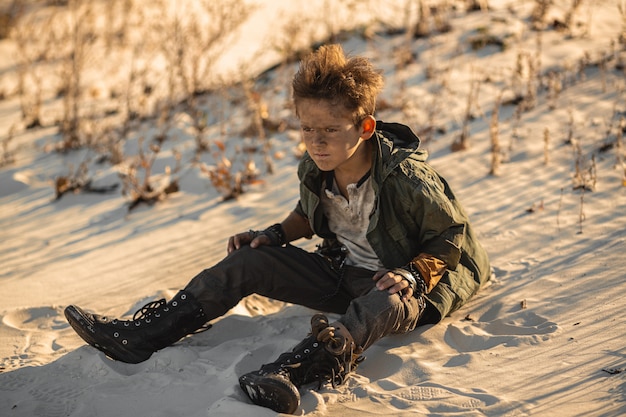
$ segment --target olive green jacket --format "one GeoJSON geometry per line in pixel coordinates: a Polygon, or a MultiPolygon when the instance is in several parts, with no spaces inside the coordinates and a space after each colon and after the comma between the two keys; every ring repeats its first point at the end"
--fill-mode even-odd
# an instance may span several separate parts
{"type": "MultiPolygon", "coordinates": [[[[376,133],[370,140],[374,141],[373,163],[371,172],[376,199],[366,236],[370,244],[385,267],[390,269],[404,266],[421,253],[428,253],[446,262],[448,270],[439,282],[426,297],[440,314],[439,320],[464,304],[490,278],[490,268],[487,254],[478,241],[465,212],[445,180],[426,162],[427,152],[419,148],[419,139],[406,125],[378,122],[376,133]]],[[[317,167],[309,155],[305,154],[299,165],[298,174],[300,181],[300,199],[295,211],[307,218],[314,233],[327,240],[334,238],[320,205],[320,197],[324,175],[317,167]]]]}

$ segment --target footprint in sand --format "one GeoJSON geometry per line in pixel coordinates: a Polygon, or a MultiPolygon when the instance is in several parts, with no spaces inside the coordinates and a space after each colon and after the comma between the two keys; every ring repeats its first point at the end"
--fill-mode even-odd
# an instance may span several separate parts
{"type": "Polygon", "coordinates": [[[453,323],[448,326],[445,336],[445,341],[452,347],[461,352],[472,352],[490,349],[499,345],[508,346],[519,346],[525,344],[537,344],[550,338],[559,328],[557,324],[528,310],[522,310],[500,316],[502,306],[495,306],[476,321],[465,321],[461,323],[453,323]]]}
{"type": "Polygon", "coordinates": [[[11,327],[18,330],[41,330],[46,329],[57,330],[69,327],[60,311],[52,307],[36,307],[34,308],[18,309],[9,312],[2,317],[2,323],[7,326],[11,327]]]}
{"type": "MultiPolygon", "coordinates": [[[[453,388],[434,383],[425,382],[415,386],[398,386],[389,380],[382,380],[378,382],[378,387],[374,385],[354,389],[352,399],[345,401],[338,401],[346,408],[358,411],[363,400],[368,404],[377,403],[376,408],[381,410],[380,415],[386,410],[392,415],[404,415],[404,411],[412,415],[416,413],[426,415],[439,414],[474,415],[475,410],[480,410],[489,415],[505,415],[512,409],[523,412],[523,405],[504,401],[483,391],[478,390],[453,388]]],[[[328,410],[335,411],[332,407],[328,410]]]]}
{"type": "Polygon", "coordinates": [[[0,370],[7,371],[18,368],[26,364],[37,365],[39,360],[46,362],[64,349],[65,342],[63,338],[69,327],[63,316],[60,308],[45,307],[10,310],[0,317],[0,358],[0,370]]]}

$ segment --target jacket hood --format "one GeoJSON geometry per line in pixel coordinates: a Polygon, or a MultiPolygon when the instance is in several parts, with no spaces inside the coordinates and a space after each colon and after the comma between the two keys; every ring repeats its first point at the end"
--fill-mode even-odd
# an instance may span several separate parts
{"type": "Polygon", "coordinates": [[[375,161],[375,171],[380,178],[384,178],[400,164],[404,160],[408,158],[420,161],[426,161],[428,154],[425,150],[419,149],[420,143],[420,139],[408,126],[397,123],[389,123],[381,121],[377,121],[375,138],[377,143],[377,155],[374,155],[375,161]]]}

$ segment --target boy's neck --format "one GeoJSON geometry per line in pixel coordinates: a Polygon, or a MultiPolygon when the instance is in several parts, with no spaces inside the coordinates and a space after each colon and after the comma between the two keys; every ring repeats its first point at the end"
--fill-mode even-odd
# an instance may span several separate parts
{"type": "Polygon", "coordinates": [[[370,171],[372,164],[372,154],[371,141],[364,141],[357,154],[353,155],[353,159],[351,164],[335,169],[334,174],[335,181],[341,192],[345,197],[347,194],[347,186],[350,184],[356,184],[370,171]]]}

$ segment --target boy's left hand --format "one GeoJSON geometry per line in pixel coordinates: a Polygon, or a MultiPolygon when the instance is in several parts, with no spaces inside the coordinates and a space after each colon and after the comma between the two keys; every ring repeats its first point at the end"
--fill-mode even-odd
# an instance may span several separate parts
{"type": "Polygon", "coordinates": [[[376,272],[372,279],[376,282],[376,288],[381,291],[387,290],[390,294],[392,294],[400,292],[403,301],[409,301],[413,295],[413,289],[411,288],[409,283],[403,276],[396,274],[392,271],[384,269],[376,272]]]}

